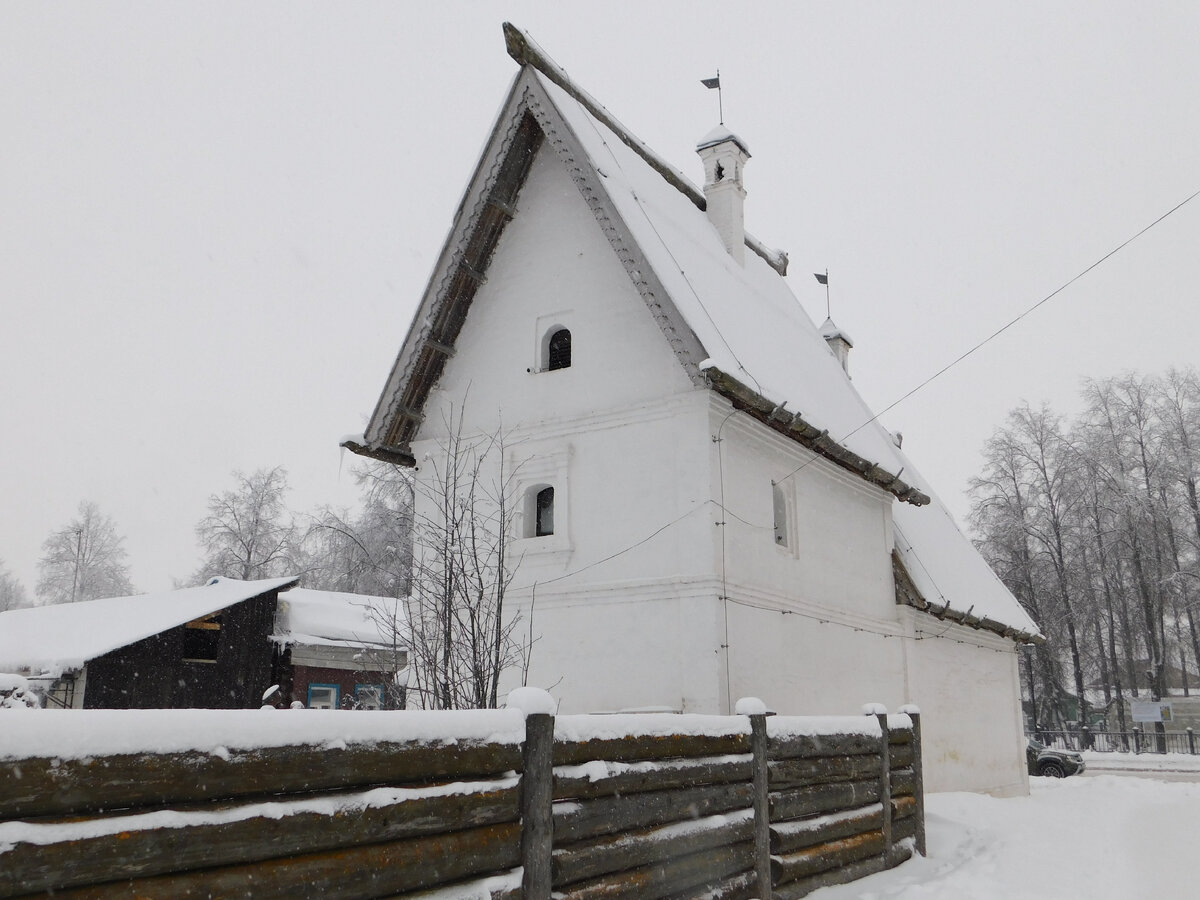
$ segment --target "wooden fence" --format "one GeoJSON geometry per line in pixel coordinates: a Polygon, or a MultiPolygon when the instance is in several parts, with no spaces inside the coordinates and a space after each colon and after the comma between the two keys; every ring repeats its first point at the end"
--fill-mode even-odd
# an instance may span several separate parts
{"type": "Polygon", "coordinates": [[[99,721],[113,735],[133,733],[158,752],[110,752],[51,754],[37,734],[40,725],[88,727],[87,711],[31,711],[3,717],[0,729],[29,729],[28,734],[0,742],[0,897],[113,898],[153,897],[504,898],[661,898],[792,898],[898,864],[924,847],[919,717],[915,714],[811,719],[763,716],[526,716],[513,710],[487,713],[339,712],[219,713],[186,711],[196,732],[240,714],[288,724],[275,745],[239,749],[217,734],[205,749],[163,749],[143,711],[106,712],[99,721]],[[294,743],[297,729],[317,735],[307,744],[294,743]],[[24,745],[38,751],[23,758],[12,751],[24,745]]]}

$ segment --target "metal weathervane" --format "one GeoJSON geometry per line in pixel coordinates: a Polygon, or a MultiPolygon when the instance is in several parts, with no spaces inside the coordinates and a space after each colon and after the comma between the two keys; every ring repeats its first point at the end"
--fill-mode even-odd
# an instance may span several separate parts
{"type": "Polygon", "coordinates": [[[828,270],[827,268],[824,274],[818,273],[814,273],[814,276],[819,283],[825,286],[826,291],[827,309],[827,319],[831,317],[830,307],[828,270]]]}
{"type": "Polygon", "coordinates": [[[723,101],[721,91],[721,87],[719,70],[718,68],[715,77],[702,79],[700,83],[709,89],[715,89],[718,91],[719,113],[719,121],[723,126],[723,101]]]}

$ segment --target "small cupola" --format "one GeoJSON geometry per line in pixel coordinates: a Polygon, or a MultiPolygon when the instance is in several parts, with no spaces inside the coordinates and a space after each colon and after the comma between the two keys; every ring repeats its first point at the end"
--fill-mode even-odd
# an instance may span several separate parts
{"type": "Polygon", "coordinates": [[[841,365],[848,376],[848,356],[853,344],[848,334],[838,328],[831,318],[827,318],[821,327],[819,332],[841,365]]]}
{"type": "Polygon", "coordinates": [[[697,151],[704,165],[705,175],[704,191],[707,216],[717,231],[730,255],[740,264],[744,264],[745,231],[743,206],[746,195],[743,178],[745,164],[751,155],[745,143],[722,124],[707,134],[697,145],[697,151]]]}

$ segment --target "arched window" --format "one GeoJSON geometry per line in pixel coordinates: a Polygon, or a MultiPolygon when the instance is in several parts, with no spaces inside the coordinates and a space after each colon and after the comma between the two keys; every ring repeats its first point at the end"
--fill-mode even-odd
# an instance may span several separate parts
{"type": "Polygon", "coordinates": [[[523,537],[528,538],[548,536],[554,534],[554,488],[543,483],[529,488],[525,493],[523,504],[523,524],[522,529],[523,537]]]}
{"type": "Polygon", "coordinates": [[[538,492],[536,496],[536,523],[535,536],[545,536],[554,534],[554,487],[546,487],[538,492]]]}
{"type": "Polygon", "coordinates": [[[556,331],[550,336],[547,349],[546,370],[552,370],[563,369],[571,366],[571,332],[564,328],[556,331]]]}

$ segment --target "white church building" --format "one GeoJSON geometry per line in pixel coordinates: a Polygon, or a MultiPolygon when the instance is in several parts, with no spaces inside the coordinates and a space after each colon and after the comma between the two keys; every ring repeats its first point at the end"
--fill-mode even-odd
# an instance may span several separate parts
{"type": "Polygon", "coordinates": [[[521,63],[367,430],[344,445],[361,454],[414,467],[419,480],[445,440],[445,410],[467,398],[465,426],[482,435],[504,428],[521,498],[511,552],[521,560],[507,603],[525,613],[537,583],[530,684],[550,686],[564,713],[649,707],[729,714],[739,696],[757,696],[782,715],[855,714],[866,701],[922,709],[927,790],[980,790],[1002,795],[1027,793],[1018,680],[1018,645],[1041,639],[1036,627],[956,526],[950,514],[856,392],[845,369],[851,341],[830,322],[818,329],[788,287],[786,256],[767,249],[744,228],[746,142],[720,126],[699,142],[703,188],[663,161],[566,75],[520,31],[505,25],[510,54],[521,63]]]}

